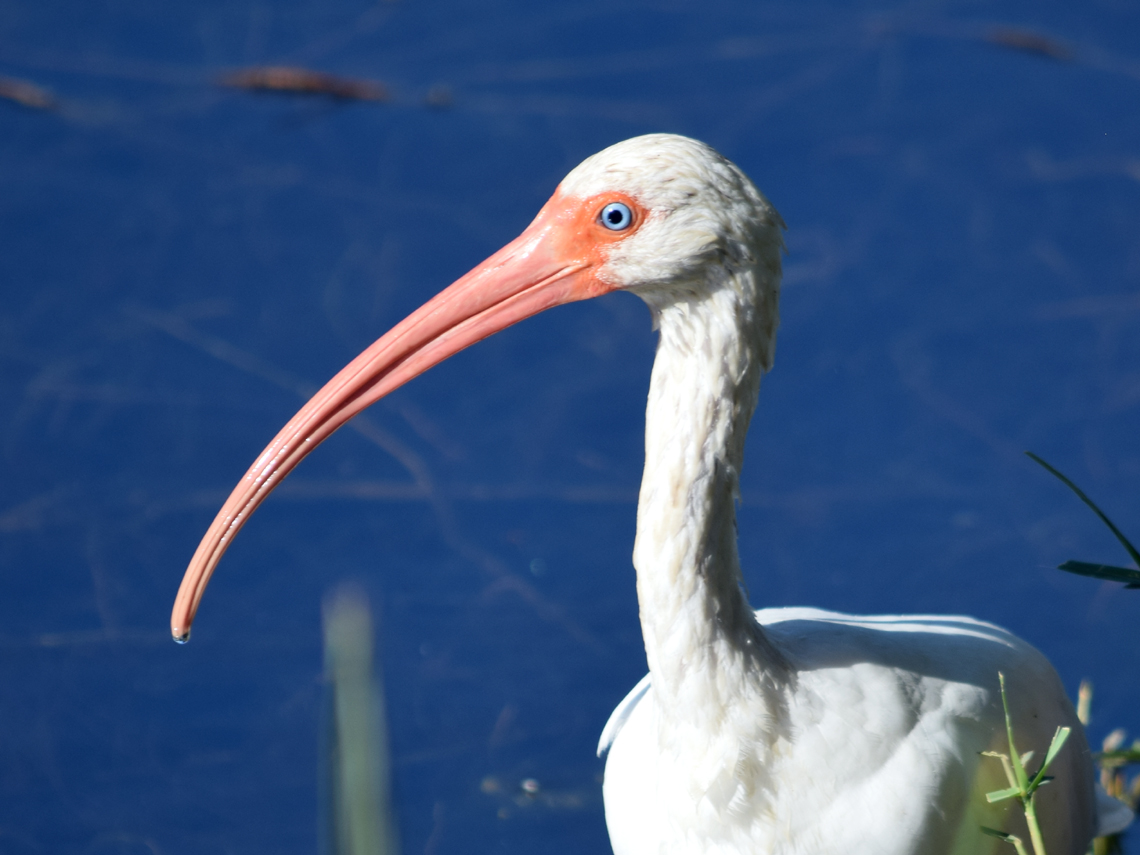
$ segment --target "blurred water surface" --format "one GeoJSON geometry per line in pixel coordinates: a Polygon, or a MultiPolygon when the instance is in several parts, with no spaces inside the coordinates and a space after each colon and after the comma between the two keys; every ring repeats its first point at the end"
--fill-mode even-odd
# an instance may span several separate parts
{"type": "Polygon", "coordinates": [[[1140,595],[1050,569],[1067,558],[1123,563],[1118,545],[1076,498],[1019,453],[1030,447],[1074,477],[1127,532],[1140,536],[1140,10],[1128,3],[566,2],[180,2],[50,3],[4,0],[0,4],[0,74],[50,90],[55,110],[0,102],[0,852],[116,853],[310,852],[317,848],[322,595],[344,579],[363,585],[380,613],[397,816],[406,853],[608,851],[594,746],[607,714],[644,671],[630,556],[653,334],[640,301],[621,294],[547,313],[472,349],[405,387],[311,457],[261,511],[222,563],[188,647],[171,644],[165,623],[182,568],[230,486],[307,394],[397,320],[522,230],[568,169],[606,144],[647,131],[676,131],[706,140],[743,166],[789,223],[781,342],[751,435],[739,525],[746,576],[756,605],[808,604],[858,612],[963,612],[1004,624],[1045,650],[1074,694],[1082,676],[1096,681],[1092,740],[1118,725],[1137,728],[1140,595]],[[265,64],[298,66],[386,84],[392,100],[367,104],[218,87],[222,74],[265,64]]]}

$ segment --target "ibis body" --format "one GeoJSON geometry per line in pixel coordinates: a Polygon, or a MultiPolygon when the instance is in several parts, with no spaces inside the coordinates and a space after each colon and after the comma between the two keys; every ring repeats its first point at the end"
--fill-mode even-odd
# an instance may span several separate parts
{"type": "Polygon", "coordinates": [[[171,620],[174,637],[185,640],[209,576],[234,535],[274,486],[316,445],[363,408],[465,346],[552,306],[623,289],[646,301],[660,334],[646,412],[646,455],[633,556],[649,674],[619,706],[604,729],[600,751],[608,750],[604,788],[606,816],[615,855],[980,855],[1009,846],[982,833],[982,825],[1025,835],[1017,800],[989,804],[984,794],[1006,786],[1001,764],[981,751],[1008,750],[997,673],[1006,673],[1017,745],[1043,753],[1058,726],[1073,727],[1073,735],[1050,769],[1056,781],[1039,791],[1039,814],[1049,855],[1083,855],[1101,817],[1103,827],[1127,823],[1127,810],[1098,806],[1091,758],[1079,723],[1055,671],[1039,652],[1001,628],[965,617],[909,616],[857,617],[802,608],[751,610],[742,590],[734,514],[746,437],[763,373],[771,367],[777,323],[783,223],[774,208],[736,166],[701,142],[657,133],[619,143],[589,158],[570,173],[524,233],[399,324],[335,376],[281,431],[250,469],[219,513],[187,571],[171,620]]]}

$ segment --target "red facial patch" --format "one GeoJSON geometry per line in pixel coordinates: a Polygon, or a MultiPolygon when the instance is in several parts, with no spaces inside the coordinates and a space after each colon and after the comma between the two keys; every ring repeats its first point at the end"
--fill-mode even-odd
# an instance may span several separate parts
{"type": "Polygon", "coordinates": [[[565,195],[558,189],[535,220],[553,220],[555,225],[549,236],[554,254],[560,259],[583,268],[583,272],[575,284],[580,291],[580,300],[598,296],[617,289],[617,285],[600,279],[597,274],[608,259],[610,247],[636,233],[647,218],[647,212],[636,200],[621,192],[606,192],[584,200],[565,195]],[[632,220],[629,226],[622,230],[613,230],[602,224],[600,216],[605,206],[615,202],[622,203],[630,209],[632,220]]]}

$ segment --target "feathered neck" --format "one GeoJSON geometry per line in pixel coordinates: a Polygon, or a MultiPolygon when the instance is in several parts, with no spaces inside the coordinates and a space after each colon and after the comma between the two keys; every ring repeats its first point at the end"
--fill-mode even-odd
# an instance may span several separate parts
{"type": "Polygon", "coordinates": [[[653,685],[664,709],[686,710],[685,715],[718,717],[737,694],[751,695],[758,686],[746,687],[739,682],[781,680],[787,665],[765,637],[745,597],[737,552],[735,510],[747,430],[756,404],[761,373],[770,366],[777,320],[776,295],[779,272],[751,266],[744,269],[717,268],[721,280],[690,290],[671,288],[667,295],[642,294],[652,308],[660,336],[647,405],[645,469],[640,494],[634,555],[642,628],[653,685]]]}

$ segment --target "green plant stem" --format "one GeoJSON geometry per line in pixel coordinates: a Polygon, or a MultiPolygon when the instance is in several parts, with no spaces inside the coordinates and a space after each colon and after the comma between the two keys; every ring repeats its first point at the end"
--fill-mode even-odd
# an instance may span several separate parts
{"type": "Polygon", "coordinates": [[[1037,819],[1035,805],[1034,795],[1032,793],[1024,802],[1024,810],[1035,855],[1046,855],[1046,850],[1037,819]]]}

